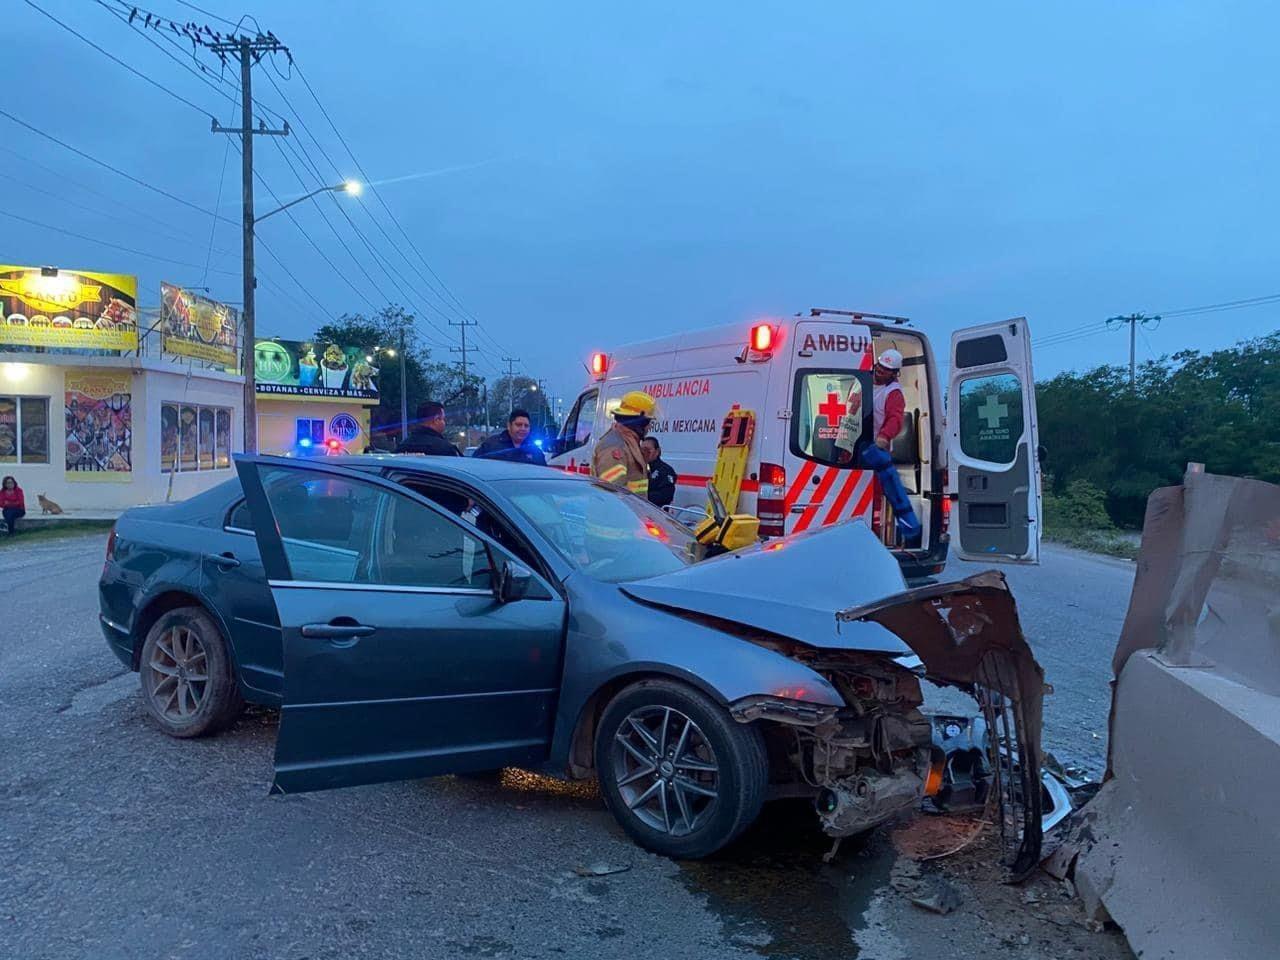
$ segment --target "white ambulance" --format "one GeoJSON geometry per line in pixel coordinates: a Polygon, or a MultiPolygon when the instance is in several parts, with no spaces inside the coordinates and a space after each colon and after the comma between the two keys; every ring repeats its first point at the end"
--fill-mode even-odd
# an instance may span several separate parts
{"type": "Polygon", "coordinates": [[[942,572],[950,543],[961,558],[1038,563],[1040,536],[1040,468],[1028,322],[1021,318],[960,330],[953,334],[946,408],[942,399],[942,375],[927,337],[903,318],[818,308],[808,314],[698,330],[595,353],[590,362],[591,380],[572,405],[552,449],[552,466],[589,474],[593,444],[613,423],[611,414],[626,391],[643,390],[656,398],[659,412],[649,432],[661,443],[663,459],[679,473],[674,507],[704,507],[724,417],[735,406],[755,413],[755,429],[738,509],[760,517],[762,536],[779,536],[849,521],[865,521],[897,555],[907,578],[942,572]],[[879,353],[892,347],[903,355],[900,383],[906,399],[904,426],[889,450],[924,531],[919,549],[901,549],[874,472],[842,460],[836,439],[848,414],[862,413],[862,439],[872,440],[872,366],[879,353]]]}

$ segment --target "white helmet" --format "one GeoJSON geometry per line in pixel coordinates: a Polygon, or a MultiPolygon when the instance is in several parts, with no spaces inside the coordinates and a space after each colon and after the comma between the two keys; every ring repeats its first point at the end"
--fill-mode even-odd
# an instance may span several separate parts
{"type": "Polygon", "coordinates": [[[877,364],[888,370],[897,372],[901,370],[903,362],[902,354],[896,349],[889,348],[881,352],[876,360],[877,364]]]}

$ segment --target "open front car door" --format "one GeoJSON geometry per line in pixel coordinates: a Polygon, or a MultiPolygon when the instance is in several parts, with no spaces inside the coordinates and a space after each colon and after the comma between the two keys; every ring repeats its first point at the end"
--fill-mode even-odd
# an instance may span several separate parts
{"type": "Polygon", "coordinates": [[[963,559],[1003,562],[1038,563],[1041,528],[1041,494],[1037,422],[1029,327],[1024,317],[956,331],[951,340],[951,367],[947,409],[947,450],[948,466],[957,509],[952,523],[954,552],[963,559]]]}
{"type": "Polygon", "coordinates": [[[565,604],[552,588],[471,525],[410,490],[372,475],[317,462],[267,457],[238,457],[236,462],[282,631],[284,672],[281,722],[277,743],[273,792],[292,792],[538,763],[547,758],[560,675],[565,604]]]}

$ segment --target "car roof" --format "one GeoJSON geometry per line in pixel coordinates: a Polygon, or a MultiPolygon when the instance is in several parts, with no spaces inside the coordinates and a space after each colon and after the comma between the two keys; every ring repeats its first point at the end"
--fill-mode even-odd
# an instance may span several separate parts
{"type": "Polygon", "coordinates": [[[589,479],[584,476],[544,466],[484,458],[393,454],[370,454],[317,458],[317,463],[366,470],[372,468],[405,470],[479,481],[490,481],[510,479],[589,479]]]}

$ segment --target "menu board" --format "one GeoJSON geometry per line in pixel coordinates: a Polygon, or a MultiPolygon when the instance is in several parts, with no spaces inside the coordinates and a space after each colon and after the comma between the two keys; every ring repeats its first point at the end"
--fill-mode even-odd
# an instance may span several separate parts
{"type": "Polygon", "coordinates": [[[49,268],[0,265],[0,345],[36,346],[79,349],[136,350],[138,343],[137,316],[137,278],[133,276],[49,268]]]}

